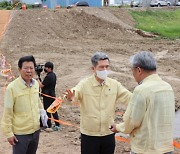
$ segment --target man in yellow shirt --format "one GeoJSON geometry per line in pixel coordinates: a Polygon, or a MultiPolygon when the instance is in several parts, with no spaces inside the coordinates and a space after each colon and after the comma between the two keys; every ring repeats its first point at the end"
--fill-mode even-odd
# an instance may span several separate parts
{"type": "Polygon", "coordinates": [[[43,108],[42,104],[39,97],[39,85],[37,81],[33,79],[36,64],[33,56],[26,56],[21,58],[20,57],[18,64],[20,75],[18,78],[13,81],[8,85],[5,93],[4,102],[4,110],[2,119],[1,123],[2,131],[6,136],[8,141],[13,147],[13,154],[35,154],[38,146],[40,129],[40,115],[46,126],[47,126],[47,117],[46,112],[43,108]]]}
{"type": "Polygon", "coordinates": [[[108,56],[104,53],[100,52],[97,52],[91,57],[93,75],[83,80],[76,86],[71,90],[66,90],[66,98],[70,101],[80,102],[80,110],[81,116],[80,120],[81,142],[81,154],[113,154],[115,147],[115,140],[114,133],[109,130],[109,126],[114,122],[115,111],[115,107],[117,100],[126,105],[127,105],[131,97],[131,93],[126,89],[118,82],[108,77],[110,61],[108,56]]]}
{"type": "Polygon", "coordinates": [[[139,85],[135,89],[133,93],[132,98],[123,117],[124,122],[119,124],[112,125],[112,131],[116,133],[117,132],[122,132],[130,135],[130,142],[131,146],[132,154],[170,154],[174,151],[173,144],[173,123],[175,112],[175,100],[173,90],[171,86],[166,82],[161,79],[156,72],[156,62],[151,53],[146,51],[144,51],[136,54],[130,59],[132,68],[133,75],[135,79],[139,85]]]}

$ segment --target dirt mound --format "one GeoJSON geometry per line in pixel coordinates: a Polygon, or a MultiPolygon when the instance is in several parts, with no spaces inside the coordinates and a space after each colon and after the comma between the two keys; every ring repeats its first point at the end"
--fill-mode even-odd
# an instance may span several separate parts
{"type": "Polygon", "coordinates": [[[5,31],[8,24],[9,18],[9,11],[5,10],[0,10],[0,20],[1,18],[0,23],[0,42],[3,37],[5,31]]]}
{"type": "MultiPolygon", "coordinates": [[[[111,60],[111,68],[114,73],[110,75],[119,81],[130,90],[133,91],[134,87],[137,85],[132,76],[129,66],[128,60],[131,55],[140,50],[151,50],[158,60],[158,72],[162,78],[171,84],[175,92],[176,104],[177,109],[180,105],[180,78],[179,80],[180,72],[180,41],[156,40],[149,38],[145,38],[130,30],[133,29],[134,21],[126,9],[115,8],[72,8],[74,9],[44,10],[11,11],[11,21],[4,37],[0,44],[0,49],[6,57],[8,62],[12,64],[14,74],[17,76],[17,61],[22,56],[31,54],[35,56],[37,63],[44,63],[47,61],[52,61],[55,65],[55,72],[58,78],[57,87],[57,95],[62,96],[66,88],[71,88],[83,78],[91,74],[90,64],[90,56],[96,51],[100,50],[106,52],[109,56],[111,60]]],[[[80,154],[79,128],[73,127],[63,126],[61,132],[45,133],[44,131],[41,135],[40,144],[38,151],[39,154],[49,153],[53,151],[53,153],[74,154],[80,154]],[[68,150],[73,148],[73,151],[68,150]]],[[[79,107],[71,104],[66,104],[64,103],[59,111],[60,117],[62,120],[70,122],[76,125],[79,125],[79,107]]],[[[117,142],[116,153],[129,153],[130,149],[128,143],[117,142]]],[[[10,153],[9,146],[3,137],[1,145],[5,147],[1,153],[8,154],[10,153]]],[[[5,79],[1,78],[1,83],[5,82],[5,79]]],[[[115,120],[122,119],[118,115],[115,120]]],[[[3,97],[3,93],[1,93],[1,98],[3,97]]],[[[120,106],[116,108],[119,110],[120,106]]],[[[42,72],[42,78],[44,75],[42,72]]],[[[3,99],[1,99],[1,105],[3,99]]]]}
{"type": "MultiPolygon", "coordinates": [[[[105,41],[116,39],[114,36],[115,34],[120,36],[122,38],[126,38],[131,36],[132,32],[125,31],[125,28],[130,28],[130,26],[120,20],[108,11],[95,8],[91,8],[87,9],[73,9],[69,10],[65,9],[57,10],[48,10],[46,11],[42,10],[38,10],[16,11],[12,12],[13,20],[12,18],[12,23],[9,27],[8,34],[9,40],[15,44],[15,48],[19,48],[20,46],[26,48],[27,44],[30,50],[35,49],[37,50],[37,47],[42,46],[44,50],[51,49],[49,50],[57,49],[63,46],[63,40],[72,41],[82,41],[90,39],[102,39],[105,41]],[[98,16],[92,15],[95,10],[98,16]],[[53,43],[53,49],[51,44],[53,43]]],[[[128,19],[129,16],[125,15],[124,18],[128,19]]]]}

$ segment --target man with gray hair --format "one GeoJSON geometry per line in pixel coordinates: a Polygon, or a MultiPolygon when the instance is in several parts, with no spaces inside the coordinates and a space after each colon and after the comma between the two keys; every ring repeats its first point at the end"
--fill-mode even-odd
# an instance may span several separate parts
{"type": "Polygon", "coordinates": [[[173,123],[175,112],[175,102],[174,93],[172,87],[166,82],[161,79],[156,72],[156,62],[151,53],[146,51],[143,51],[138,53],[131,57],[130,61],[134,78],[139,84],[135,89],[133,93],[132,98],[123,117],[123,123],[118,124],[114,124],[111,126],[111,130],[116,133],[118,132],[122,132],[130,135],[130,139],[132,154],[169,154],[173,152],[173,123]]]}
{"type": "Polygon", "coordinates": [[[132,94],[126,89],[117,81],[106,76],[108,76],[110,61],[108,56],[104,53],[100,52],[97,52],[91,57],[93,75],[83,80],[76,86],[71,90],[66,90],[66,96],[67,100],[81,103],[80,104],[80,110],[81,116],[80,120],[81,142],[81,154],[113,154],[115,147],[115,140],[114,133],[109,130],[109,126],[114,122],[115,110],[115,105],[117,101],[119,101],[124,104],[127,105],[130,100],[132,94]]]}

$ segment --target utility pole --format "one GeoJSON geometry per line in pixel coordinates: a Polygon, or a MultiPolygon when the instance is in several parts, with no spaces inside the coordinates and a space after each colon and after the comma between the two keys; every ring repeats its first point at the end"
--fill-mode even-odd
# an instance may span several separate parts
{"type": "Polygon", "coordinates": [[[123,6],[124,5],[124,1],[122,0],[121,1],[121,5],[123,6]]]}

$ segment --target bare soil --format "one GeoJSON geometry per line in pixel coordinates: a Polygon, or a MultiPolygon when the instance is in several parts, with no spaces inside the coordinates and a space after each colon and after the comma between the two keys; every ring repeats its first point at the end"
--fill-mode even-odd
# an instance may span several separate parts
{"type": "MultiPolygon", "coordinates": [[[[7,60],[12,66],[12,70],[16,77],[18,76],[17,65],[17,61],[21,56],[30,55],[34,55],[37,62],[43,64],[47,61],[52,61],[55,65],[54,71],[57,75],[58,79],[56,90],[57,92],[57,96],[63,96],[63,92],[68,88],[71,88],[79,82],[83,78],[91,74],[91,68],[90,58],[95,51],[102,51],[108,54],[111,60],[111,69],[114,73],[110,76],[119,81],[132,92],[137,84],[133,79],[129,65],[129,57],[135,53],[142,50],[150,50],[156,57],[158,64],[158,72],[161,77],[172,85],[175,93],[176,105],[176,109],[178,109],[180,105],[180,40],[158,40],[140,35],[134,29],[135,22],[129,14],[127,9],[117,8],[72,8],[74,9],[44,10],[29,10],[23,11],[21,10],[11,11],[10,21],[5,34],[0,43],[0,51],[5,55],[7,60]]],[[[51,153],[58,154],[79,154],[80,152],[79,128],[70,126],[62,125],[61,131],[48,133],[44,132],[41,133],[40,142],[37,154],[47,154],[51,153]]],[[[65,102],[59,110],[60,119],[67,122],[77,125],[79,125],[79,120],[80,114],[78,106],[66,103],[65,102]]],[[[11,154],[11,147],[6,140],[0,131],[0,153],[5,154],[11,154]]],[[[116,154],[120,153],[123,154],[129,153],[130,147],[128,143],[117,141],[116,144],[116,154]]],[[[0,79],[0,115],[2,115],[3,105],[3,88],[6,78],[2,77],[0,79]]],[[[116,115],[116,121],[119,121],[123,117],[116,115]]],[[[121,106],[117,104],[117,112],[121,110],[121,106]]],[[[180,153],[179,149],[175,149],[175,153],[180,153]]],[[[45,76],[42,72],[42,78],[45,76]]]]}

